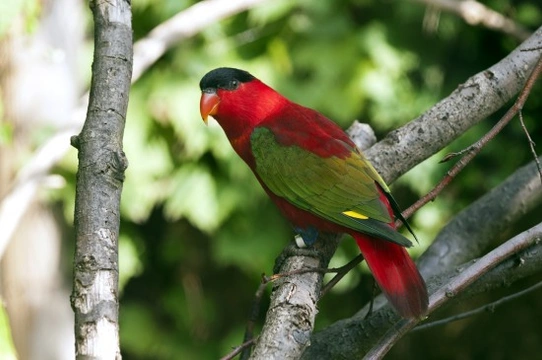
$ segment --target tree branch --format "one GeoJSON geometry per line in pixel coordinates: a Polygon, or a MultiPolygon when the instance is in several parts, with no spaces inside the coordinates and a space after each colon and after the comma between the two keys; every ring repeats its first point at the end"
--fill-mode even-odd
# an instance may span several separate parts
{"type": "Polygon", "coordinates": [[[444,325],[480,314],[486,312],[494,312],[497,307],[509,302],[511,302],[521,297],[529,294],[541,288],[542,288],[542,282],[535,283],[536,284],[518,292],[501,298],[493,302],[484,305],[472,310],[468,311],[443,319],[434,321],[420,325],[414,328],[413,331],[420,331],[435,327],[444,325]]]}
{"type": "Polygon", "coordinates": [[[193,36],[202,30],[219,20],[236,14],[251,8],[268,0],[237,0],[233,1],[213,0],[206,0],[195,4],[189,8],[179,13],[167,21],[154,28],[146,37],[138,41],[134,46],[134,69],[133,76],[137,79],[170,48],[181,40],[193,36]]]}
{"type": "Polygon", "coordinates": [[[413,1],[425,4],[430,7],[450,12],[460,17],[470,25],[481,25],[489,29],[501,32],[514,37],[522,42],[529,37],[530,33],[526,28],[496,11],[489,8],[485,5],[477,1],[471,0],[413,0],[413,1]]]}
{"type": "Polygon", "coordinates": [[[95,46],[89,105],[86,120],[80,135],[72,137],[72,145],[79,149],[79,164],[76,183],[75,224],[76,242],[74,264],[74,281],[71,301],[75,316],[76,359],[120,359],[118,316],[118,239],[120,223],[120,199],[127,161],[122,150],[122,142],[129,95],[132,66],[132,43],[131,6],[127,0],[116,0],[104,1],[99,0],[90,3],[95,24],[94,42],[95,46]]]}

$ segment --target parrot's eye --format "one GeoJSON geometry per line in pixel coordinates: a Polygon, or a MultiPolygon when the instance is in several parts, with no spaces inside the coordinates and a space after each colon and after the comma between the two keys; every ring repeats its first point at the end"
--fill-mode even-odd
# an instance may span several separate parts
{"type": "Polygon", "coordinates": [[[231,80],[227,87],[228,90],[235,90],[239,87],[240,83],[238,80],[234,79],[235,80],[231,80]]]}

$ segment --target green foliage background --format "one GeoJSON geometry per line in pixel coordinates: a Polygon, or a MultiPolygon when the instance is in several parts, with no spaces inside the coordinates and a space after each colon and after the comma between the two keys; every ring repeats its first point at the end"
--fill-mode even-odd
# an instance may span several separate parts
{"type": "MultiPolygon", "coordinates": [[[[275,258],[292,236],[292,231],[268,200],[245,165],[235,155],[217,123],[205,127],[200,118],[198,81],[206,72],[221,65],[246,69],[296,102],[319,110],[346,128],[355,119],[371,124],[379,137],[413,119],[449,93],[468,78],[504,57],[520,43],[511,37],[482,28],[466,25],[461,19],[446,13],[437,13],[439,22],[433,29],[422,25],[429,14],[425,7],[413,2],[364,0],[344,1],[275,0],[213,25],[167,52],[132,88],[125,137],[125,151],[130,162],[123,191],[120,257],[122,291],[121,308],[121,346],[124,359],[215,359],[229,352],[232,346],[240,344],[253,297],[262,273],[271,273],[275,258]]],[[[518,301],[492,315],[483,315],[405,338],[391,354],[390,358],[486,359],[519,358],[542,350],[542,331],[534,313],[542,317],[542,304],[531,299],[518,301]],[[427,349],[432,340],[439,343],[438,348],[427,349]]],[[[493,187],[532,158],[518,120],[509,125],[454,182],[441,197],[418,212],[412,222],[422,242],[413,252],[420,253],[453,215],[493,187]]],[[[498,113],[464,135],[446,150],[407,173],[391,189],[405,208],[439,181],[452,164],[437,164],[444,152],[460,150],[478,139],[500,118],[498,113]]],[[[350,274],[320,305],[317,328],[352,314],[370,298],[372,283],[367,272],[360,269],[350,274]]],[[[132,2],[135,40],[143,37],[153,28],[193,3],[186,0],[149,0],[132,2]]],[[[542,6],[535,1],[489,0],[483,3],[533,30],[542,23],[542,6]]],[[[58,170],[68,181],[67,187],[51,196],[64,210],[68,224],[72,219],[76,158],[74,150],[58,170]]],[[[536,87],[525,108],[525,123],[536,141],[542,142],[542,124],[537,120],[542,109],[541,86],[536,87]]],[[[353,243],[345,240],[331,265],[341,265],[357,254],[353,243]]],[[[447,312],[461,311],[500,295],[492,294],[447,312]]],[[[520,224],[523,229],[541,220],[538,214],[520,224]]]]}

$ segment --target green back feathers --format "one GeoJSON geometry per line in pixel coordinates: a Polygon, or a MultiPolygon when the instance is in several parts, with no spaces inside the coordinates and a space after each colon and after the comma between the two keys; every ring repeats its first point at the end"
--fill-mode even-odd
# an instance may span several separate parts
{"type": "MultiPolygon", "coordinates": [[[[251,136],[250,142],[256,165],[256,172],[268,188],[276,195],[285,199],[297,207],[345,227],[406,246],[412,246],[410,241],[388,225],[393,221],[385,204],[381,201],[377,183],[389,195],[389,189],[370,163],[356,149],[351,149],[350,156],[342,158],[334,156],[322,157],[298,146],[286,146],[279,144],[271,130],[264,127],[256,127],[251,136]]],[[[389,196],[393,210],[397,211],[397,203],[389,196]]]]}

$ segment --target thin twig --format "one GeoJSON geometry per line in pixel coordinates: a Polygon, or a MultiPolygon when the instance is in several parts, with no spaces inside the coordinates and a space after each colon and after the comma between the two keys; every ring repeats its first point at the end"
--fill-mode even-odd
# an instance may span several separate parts
{"type": "Polygon", "coordinates": [[[520,111],[519,114],[520,123],[523,130],[528,140],[530,149],[535,161],[538,171],[539,176],[542,184],[542,168],[535,150],[536,143],[533,141],[525,125],[523,118],[522,111],[520,111]]]}
{"type": "Polygon", "coordinates": [[[326,285],[322,287],[320,294],[320,299],[344,277],[348,272],[354,268],[364,260],[363,254],[359,254],[359,255],[345,265],[339,268],[329,269],[333,271],[327,271],[330,272],[335,272],[337,273],[326,285]]]}
{"type": "Polygon", "coordinates": [[[420,325],[413,329],[413,331],[419,331],[434,327],[443,325],[460,320],[479,314],[483,312],[494,312],[495,308],[503,304],[514,300],[522,296],[532,292],[542,287],[542,282],[540,282],[528,288],[485,305],[472,310],[454,316],[420,325]]]}
{"type": "MultiPolygon", "coordinates": [[[[489,132],[484,135],[480,140],[463,150],[459,152],[446,155],[441,162],[447,161],[454,157],[465,154],[447,173],[444,177],[431,191],[421,198],[402,213],[403,217],[407,219],[415,212],[427,203],[435,199],[442,191],[468,164],[482,149],[485,145],[497,135],[522,109],[532,89],[542,70],[542,56],[541,56],[525,84],[516,101],[513,105],[489,132]]],[[[398,226],[402,223],[396,220],[396,225],[398,226]]]]}
{"type": "MultiPolygon", "coordinates": [[[[244,340],[244,345],[250,341],[254,340],[254,330],[258,317],[260,313],[261,302],[266,288],[269,281],[265,275],[266,274],[262,274],[262,278],[259,286],[255,294],[253,301],[249,318],[245,331],[244,340]]],[[[244,346],[243,348],[241,344],[241,353],[240,360],[247,360],[250,356],[250,352],[251,346],[244,346]]]]}
{"type": "Polygon", "coordinates": [[[236,347],[228,354],[220,359],[221,360],[230,360],[234,358],[236,356],[242,351],[246,349],[251,347],[257,340],[257,338],[253,338],[236,347]]]}
{"type": "Polygon", "coordinates": [[[269,276],[262,275],[262,282],[266,283],[275,281],[281,278],[294,275],[298,275],[313,272],[317,272],[325,274],[328,273],[333,273],[342,274],[338,280],[334,281],[334,278],[329,283],[333,282],[333,286],[348,272],[352,269],[358,264],[362,262],[364,258],[362,254],[360,254],[352,260],[346,264],[340,267],[336,268],[307,268],[299,269],[287,272],[274,274],[269,276]]]}
{"type": "Polygon", "coordinates": [[[326,285],[322,287],[320,294],[320,299],[343,278],[348,272],[354,268],[365,259],[361,253],[352,260],[346,264],[340,267],[336,268],[310,268],[300,269],[284,273],[279,273],[268,277],[264,276],[267,281],[274,281],[280,278],[293,275],[297,275],[306,273],[310,272],[331,273],[336,273],[337,275],[330,280],[326,285]]]}
{"type": "Polygon", "coordinates": [[[322,268],[302,268],[304,269],[299,269],[282,273],[272,274],[274,275],[268,276],[263,275],[263,280],[261,280],[266,282],[264,283],[273,282],[279,279],[290,276],[304,274],[314,272],[324,273],[334,272],[338,272],[334,269],[322,268]]]}
{"type": "Polygon", "coordinates": [[[372,295],[371,300],[369,304],[369,309],[368,309],[366,314],[364,317],[364,321],[368,319],[372,314],[374,306],[374,304],[378,287],[375,280],[373,279],[372,295]]]}

